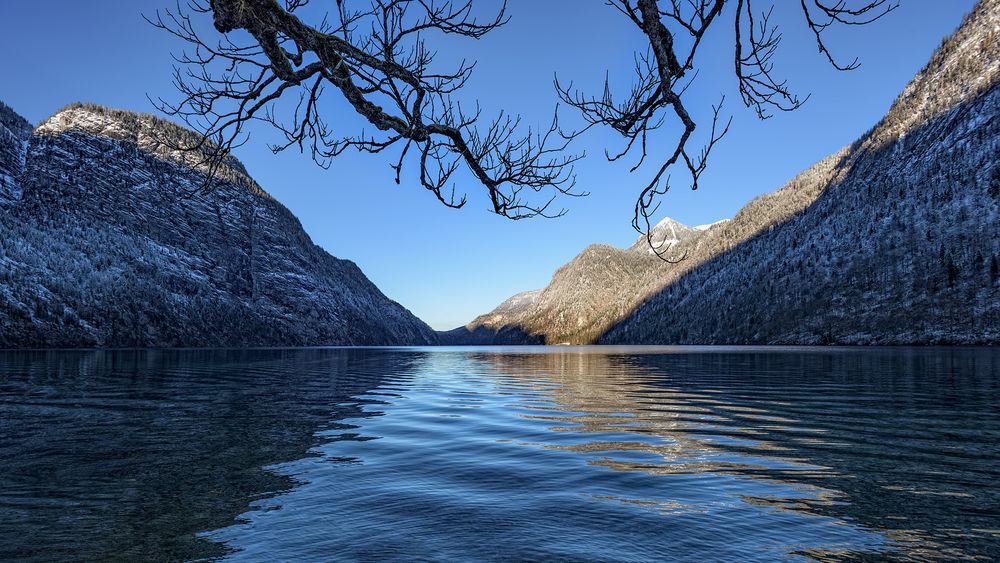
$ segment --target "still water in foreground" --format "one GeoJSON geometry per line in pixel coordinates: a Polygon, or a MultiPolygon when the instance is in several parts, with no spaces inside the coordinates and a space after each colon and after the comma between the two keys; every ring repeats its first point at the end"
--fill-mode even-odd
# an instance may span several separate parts
{"type": "Polygon", "coordinates": [[[428,559],[437,560],[714,560],[999,559],[1000,550],[1000,349],[562,348],[322,349],[224,351],[0,352],[0,559],[35,560],[153,559],[314,560],[428,559]]]}

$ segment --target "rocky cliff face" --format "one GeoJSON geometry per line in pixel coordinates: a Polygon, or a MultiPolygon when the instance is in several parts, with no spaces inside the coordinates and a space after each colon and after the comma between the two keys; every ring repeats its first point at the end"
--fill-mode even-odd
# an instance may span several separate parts
{"type": "Polygon", "coordinates": [[[73,105],[61,111],[30,132],[15,118],[0,118],[0,165],[10,178],[7,199],[0,212],[0,347],[47,346],[246,346],[367,344],[424,344],[436,341],[433,331],[404,308],[383,295],[352,262],[335,258],[313,244],[295,217],[259,187],[235,159],[227,163],[217,186],[207,193],[196,193],[203,180],[194,155],[169,149],[191,132],[154,117],[87,105],[73,105]],[[20,131],[22,143],[16,133],[4,136],[4,129],[20,131]]]}
{"type": "Polygon", "coordinates": [[[26,143],[30,137],[32,128],[26,120],[0,101],[0,205],[18,197],[19,195],[15,178],[19,176],[23,168],[26,143]]]}
{"type": "Polygon", "coordinates": [[[811,167],[777,191],[751,201],[734,218],[674,245],[670,255],[687,257],[676,265],[638,258],[636,251],[593,246],[557,272],[532,309],[501,317],[485,315],[466,326],[464,333],[522,334],[549,342],[654,343],[883,343],[1000,343],[1000,76],[1000,0],[983,0],[897,99],[884,119],[858,141],[811,167]]]}

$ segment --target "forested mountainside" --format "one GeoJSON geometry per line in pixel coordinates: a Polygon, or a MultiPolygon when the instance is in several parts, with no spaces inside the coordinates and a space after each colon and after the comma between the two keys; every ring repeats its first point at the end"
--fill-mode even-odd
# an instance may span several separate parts
{"type": "Polygon", "coordinates": [[[235,159],[229,161],[212,190],[196,193],[204,178],[194,154],[169,149],[194,133],[153,116],[78,104],[65,108],[34,129],[5,106],[0,106],[0,347],[239,346],[367,344],[425,344],[437,341],[434,332],[406,309],[384,296],[353,262],[334,258],[311,241],[296,218],[258,186],[235,159]]]}
{"type": "Polygon", "coordinates": [[[674,245],[669,255],[686,258],[672,265],[630,250],[594,245],[556,272],[551,283],[524,307],[487,314],[445,336],[451,341],[503,342],[696,343],[879,344],[1000,343],[1000,86],[1000,0],[982,0],[896,100],[886,116],[859,140],[800,174],[779,190],[751,201],[735,217],[674,245]]]}

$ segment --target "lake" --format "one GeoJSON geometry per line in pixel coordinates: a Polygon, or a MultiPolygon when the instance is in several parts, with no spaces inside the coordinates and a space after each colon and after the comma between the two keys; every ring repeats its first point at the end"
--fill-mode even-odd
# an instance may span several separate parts
{"type": "Polygon", "coordinates": [[[438,348],[0,352],[0,560],[215,560],[691,560],[696,561],[1000,559],[1000,349],[898,348],[530,347],[522,348],[438,348]]]}

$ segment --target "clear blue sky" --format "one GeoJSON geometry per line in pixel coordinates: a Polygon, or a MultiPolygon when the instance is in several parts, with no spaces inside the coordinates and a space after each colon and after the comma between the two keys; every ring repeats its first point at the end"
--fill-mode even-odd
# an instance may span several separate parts
{"type": "MultiPolygon", "coordinates": [[[[274,156],[265,147],[265,131],[236,153],[256,179],[299,217],[314,241],[338,257],[353,259],[386,294],[440,330],[461,325],[514,293],[545,286],[554,270],[593,242],[629,245],[636,236],[629,226],[634,198],[650,171],[626,174],[631,163],[607,163],[602,149],[617,140],[604,133],[587,134],[577,145],[590,155],[578,168],[579,183],[593,195],[564,201],[570,214],[557,220],[538,219],[514,222],[492,215],[476,191],[464,210],[446,209],[412,181],[396,187],[387,159],[346,153],[330,170],[321,170],[297,152],[274,156]]],[[[735,117],[731,134],[719,146],[697,193],[679,184],[666,198],[660,213],[694,225],[729,217],[752,197],[773,190],[805,167],[858,137],[882,116],[895,96],[974,4],[974,0],[903,0],[899,10],[872,26],[839,30],[829,40],[844,60],[859,56],[863,66],[850,73],[833,72],[817,52],[793,0],[776,0],[776,14],[786,37],[776,65],[796,90],[813,96],[801,110],[760,122],[739,104],[732,71],[731,25],[719,25],[699,54],[702,69],[686,103],[701,118],[722,92],[727,95],[728,109],[735,117]]],[[[147,25],[140,15],[173,5],[173,0],[38,0],[30,2],[4,2],[0,10],[0,52],[5,53],[0,99],[36,124],[69,102],[82,101],[141,111],[154,111],[145,95],[172,97],[170,53],[181,48],[176,39],[147,25]]],[[[551,84],[554,73],[581,86],[598,87],[607,69],[626,88],[634,50],[642,40],[603,0],[510,0],[511,23],[481,41],[442,49],[438,62],[443,65],[473,52],[480,63],[465,95],[470,100],[478,98],[487,110],[501,107],[524,114],[529,122],[544,122],[556,101],[551,84]]],[[[329,112],[348,112],[330,92],[329,112]]],[[[660,131],[661,148],[673,138],[670,131],[660,131]]],[[[486,8],[493,0],[477,0],[486,8]]]]}

